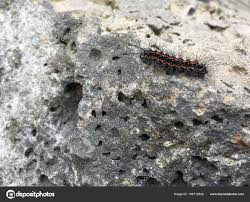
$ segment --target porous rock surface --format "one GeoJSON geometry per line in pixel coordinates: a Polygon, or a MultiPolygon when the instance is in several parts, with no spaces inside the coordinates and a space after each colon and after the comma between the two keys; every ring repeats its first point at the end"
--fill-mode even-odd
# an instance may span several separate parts
{"type": "Polygon", "coordinates": [[[97,186],[244,186],[249,184],[250,107],[250,69],[249,65],[250,35],[249,14],[243,8],[215,1],[176,0],[172,1],[159,0],[151,1],[109,0],[73,1],[1,0],[0,7],[0,150],[0,186],[81,186],[86,185],[97,186]],[[182,74],[168,75],[163,68],[145,64],[141,61],[138,53],[142,51],[138,46],[145,48],[167,49],[177,55],[194,58],[197,53],[207,65],[208,74],[203,78],[188,77],[182,74]]]}

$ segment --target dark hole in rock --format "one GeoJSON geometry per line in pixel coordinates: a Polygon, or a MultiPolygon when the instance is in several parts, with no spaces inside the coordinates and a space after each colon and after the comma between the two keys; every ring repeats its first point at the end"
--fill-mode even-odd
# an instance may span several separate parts
{"type": "Polygon", "coordinates": [[[244,87],[244,90],[248,93],[250,93],[250,88],[244,87]]]}
{"type": "Polygon", "coordinates": [[[78,52],[77,51],[76,44],[74,40],[70,45],[71,51],[74,53],[78,52]]]}
{"type": "Polygon", "coordinates": [[[36,136],[37,132],[36,128],[35,130],[34,128],[31,132],[32,136],[36,136]]]}
{"type": "Polygon", "coordinates": [[[55,112],[60,108],[59,104],[58,106],[51,106],[50,109],[51,112],[55,112]]]}
{"type": "Polygon", "coordinates": [[[194,14],[195,12],[195,8],[191,7],[188,12],[189,17],[190,16],[194,14]]]}
{"type": "Polygon", "coordinates": [[[102,54],[100,50],[94,48],[92,49],[91,50],[89,54],[89,58],[95,60],[100,60],[102,56],[102,54]]]}
{"type": "Polygon", "coordinates": [[[146,34],[146,38],[150,38],[151,37],[150,34],[146,34]]]}
{"type": "Polygon", "coordinates": [[[149,186],[150,187],[155,186],[159,186],[162,184],[154,178],[150,177],[146,180],[145,185],[145,186],[149,186]]]}
{"type": "Polygon", "coordinates": [[[45,63],[44,66],[47,66],[49,64],[45,63]]]}
{"type": "Polygon", "coordinates": [[[69,83],[65,86],[64,91],[65,96],[69,97],[73,96],[71,97],[75,97],[78,99],[76,100],[80,100],[77,98],[82,97],[82,86],[81,84],[76,82],[71,82],[73,83],[69,83]]]}
{"type": "Polygon", "coordinates": [[[217,115],[214,116],[210,118],[212,118],[212,119],[220,123],[223,123],[223,119],[217,115]]]}
{"type": "Polygon", "coordinates": [[[120,168],[119,173],[121,175],[123,174],[126,173],[126,171],[121,169],[120,168]]]}
{"type": "Polygon", "coordinates": [[[175,174],[175,177],[170,185],[170,186],[179,187],[186,187],[187,185],[188,184],[184,181],[183,177],[183,173],[179,171],[178,170],[175,174]]]}
{"type": "Polygon", "coordinates": [[[202,121],[197,119],[193,119],[193,125],[196,126],[203,124],[202,123],[202,121]]]}
{"type": "Polygon", "coordinates": [[[95,131],[101,131],[102,129],[101,125],[97,125],[95,129],[95,131]]]}
{"type": "Polygon", "coordinates": [[[28,158],[33,152],[33,148],[28,148],[25,152],[25,154],[24,155],[28,158]]]}
{"type": "Polygon", "coordinates": [[[106,111],[102,111],[102,116],[105,116],[107,114],[106,111]]]}
{"type": "Polygon", "coordinates": [[[204,122],[205,125],[209,124],[209,121],[208,120],[204,122]]]}
{"type": "Polygon", "coordinates": [[[59,152],[61,151],[61,148],[59,146],[55,146],[57,147],[54,147],[54,151],[59,152]]]}
{"type": "Polygon", "coordinates": [[[67,148],[65,148],[64,151],[64,153],[69,153],[70,150],[67,148]]]}
{"type": "Polygon", "coordinates": [[[92,115],[92,116],[96,117],[96,111],[94,110],[93,109],[91,113],[92,115]]]}
{"type": "Polygon", "coordinates": [[[121,75],[121,70],[119,69],[117,73],[119,75],[121,75]]]}
{"type": "Polygon", "coordinates": [[[147,157],[152,160],[155,160],[156,158],[156,156],[154,155],[147,154],[147,157]]]}
{"type": "Polygon", "coordinates": [[[142,105],[144,108],[148,108],[147,102],[145,98],[142,104],[142,105]]]}
{"type": "Polygon", "coordinates": [[[109,152],[103,152],[102,154],[105,156],[110,156],[111,153],[109,152]]]}
{"type": "Polygon", "coordinates": [[[99,141],[97,145],[98,146],[100,146],[104,143],[101,141],[99,141]]]}
{"type": "Polygon", "coordinates": [[[44,144],[45,147],[48,147],[50,143],[49,141],[45,141],[44,144]]]}
{"type": "Polygon", "coordinates": [[[130,118],[129,117],[129,116],[126,116],[123,118],[126,123],[130,118]]]}
{"type": "Polygon", "coordinates": [[[68,38],[63,36],[67,36],[67,35],[70,31],[71,29],[70,28],[66,28],[63,34],[62,33],[62,37],[59,38],[60,42],[63,44],[67,45],[67,42],[70,40],[66,39],[68,38]]]}
{"type": "Polygon", "coordinates": [[[136,153],[132,155],[132,159],[136,160],[135,159],[137,158],[138,154],[136,153]]]}
{"type": "Polygon", "coordinates": [[[145,168],[144,167],[143,172],[148,174],[149,172],[149,170],[145,168]]]}
{"type": "Polygon", "coordinates": [[[142,141],[146,141],[150,139],[150,136],[146,134],[143,134],[139,136],[142,141]]]}
{"type": "Polygon", "coordinates": [[[126,96],[126,95],[121,92],[119,92],[118,91],[117,96],[118,101],[122,102],[126,104],[132,104],[132,103],[131,99],[126,96]]]}
{"type": "Polygon", "coordinates": [[[180,121],[177,121],[174,125],[176,126],[174,127],[181,128],[185,125],[180,121]]]}
{"type": "Polygon", "coordinates": [[[121,58],[117,56],[115,56],[111,59],[114,60],[119,60],[121,58]]]}
{"type": "Polygon", "coordinates": [[[156,36],[160,36],[162,29],[160,28],[158,28],[154,25],[148,25],[149,27],[153,32],[156,36]]]}
{"type": "Polygon", "coordinates": [[[60,70],[56,68],[54,71],[57,75],[60,71],[60,70]]]}
{"type": "Polygon", "coordinates": [[[42,183],[44,183],[48,181],[48,176],[44,174],[41,174],[39,177],[39,181],[42,183]]]}

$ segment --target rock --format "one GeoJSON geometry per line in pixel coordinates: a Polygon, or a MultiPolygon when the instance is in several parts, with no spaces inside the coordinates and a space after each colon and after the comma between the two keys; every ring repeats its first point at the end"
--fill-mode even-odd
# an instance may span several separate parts
{"type": "Polygon", "coordinates": [[[249,183],[250,110],[249,77],[249,28],[246,17],[223,4],[207,1],[170,1],[158,0],[152,5],[146,1],[139,3],[132,1],[73,1],[62,1],[54,2],[25,0],[9,2],[6,8],[2,8],[0,39],[0,77],[1,87],[0,148],[1,153],[0,182],[2,186],[18,185],[27,186],[76,186],[189,186],[243,186],[249,183]],[[204,78],[200,78],[179,74],[167,74],[165,69],[154,65],[147,65],[140,59],[141,47],[150,48],[158,49],[165,48],[179,57],[189,58],[198,53],[207,66],[208,73],[204,78]],[[210,26],[223,27],[215,32],[210,26]],[[188,11],[193,7],[192,16],[188,11]]]}

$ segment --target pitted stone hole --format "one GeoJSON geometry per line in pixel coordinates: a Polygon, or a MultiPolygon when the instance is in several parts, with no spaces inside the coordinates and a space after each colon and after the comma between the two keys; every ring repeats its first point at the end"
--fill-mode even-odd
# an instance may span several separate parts
{"type": "Polygon", "coordinates": [[[100,146],[104,143],[101,141],[99,141],[97,145],[98,146],[100,146]]]}
{"type": "Polygon", "coordinates": [[[105,116],[107,114],[106,111],[102,111],[102,116],[105,116]]]}
{"type": "Polygon", "coordinates": [[[26,158],[27,157],[28,158],[33,152],[33,148],[28,148],[25,152],[24,154],[26,158]]]}
{"type": "Polygon", "coordinates": [[[197,119],[193,119],[193,125],[196,126],[202,125],[202,121],[197,119]]]}
{"type": "Polygon", "coordinates": [[[80,83],[74,82],[70,82],[72,83],[69,83],[65,86],[64,91],[64,93],[66,97],[75,96],[79,98],[80,97],[82,97],[82,85],[80,83]]]}
{"type": "Polygon", "coordinates": [[[147,154],[146,156],[149,158],[147,159],[154,160],[156,159],[156,156],[154,155],[147,154]]]}
{"type": "Polygon", "coordinates": [[[39,177],[39,181],[42,183],[44,183],[48,181],[48,176],[44,174],[41,174],[39,177]]]}
{"type": "Polygon", "coordinates": [[[120,68],[117,72],[118,75],[121,75],[121,71],[120,68]]]}
{"type": "Polygon", "coordinates": [[[56,152],[60,152],[61,150],[62,149],[58,146],[56,146],[56,148],[55,146],[53,150],[56,152]]]}
{"type": "Polygon", "coordinates": [[[126,104],[130,104],[131,106],[132,102],[131,99],[121,92],[118,92],[117,94],[117,98],[119,102],[122,102],[126,104]]]}
{"type": "Polygon", "coordinates": [[[52,112],[54,112],[59,111],[57,110],[61,107],[60,106],[58,103],[54,103],[50,108],[49,110],[52,112]]]}
{"type": "Polygon", "coordinates": [[[97,125],[95,129],[95,131],[101,131],[102,129],[101,125],[97,125]]]}
{"type": "Polygon", "coordinates": [[[126,123],[130,118],[129,116],[128,116],[126,116],[123,118],[126,123]]]}
{"type": "Polygon", "coordinates": [[[92,49],[91,50],[89,54],[89,58],[95,60],[100,60],[102,56],[102,54],[100,50],[94,48],[92,49]]]}
{"type": "Polygon", "coordinates": [[[65,152],[66,154],[70,152],[71,151],[67,148],[65,148],[64,150],[64,154],[65,152]]]}
{"type": "Polygon", "coordinates": [[[126,173],[126,171],[122,169],[119,170],[119,175],[121,175],[125,173],[126,173]]]}
{"type": "Polygon", "coordinates": [[[72,53],[76,53],[77,51],[76,44],[74,40],[70,45],[70,50],[71,48],[72,53]]]}
{"type": "Polygon", "coordinates": [[[173,125],[177,128],[183,128],[184,124],[180,121],[178,121],[173,125]]]}
{"type": "Polygon", "coordinates": [[[36,136],[37,132],[36,128],[34,128],[31,132],[32,136],[36,136]]]}
{"type": "Polygon", "coordinates": [[[146,99],[144,99],[142,105],[144,108],[148,108],[147,102],[146,99]]]}
{"type": "Polygon", "coordinates": [[[106,151],[106,152],[101,153],[105,156],[110,156],[111,152],[106,151]]]}
{"type": "Polygon", "coordinates": [[[119,60],[121,58],[117,56],[115,56],[111,59],[114,60],[119,60]]]}
{"type": "Polygon", "coordinates": [[[139,136],[142,141],[146,141],[150,139],[150,136],[146,134],[143,134],[139,136]]]}
{"type": "Polygon", "coordinates": [[[214,116],[210,118],[212,118],[212,119],[220,123],[223,123],[223,119],[217,115],[214,116]]]}
{"type": "Polygon", "coordinates": [[[96,117],[96,111],[94,110],[93,109],[91,113],[93,117],[96,117]]]}
{"type": "Polygon", "coordinates": [[[132,155],[132,159],[134,159],[134,160],[138,157],[138,153],[136,153],[132,155]]]}
{"type": "MultiPolygon", "coordinates": [[[[63,36],[67,36],[69,33],[71,29],[69,27],[65,29],[63,34],[61,35],[63,36]]],[[[60,37],[60,39],[59,39],[61,43],[67,45],[68,40],[65,40],[65,37],[60,37]]]]}
{"type": "Polygon", "coordinates": [[[179,187],[186,187],[187,185],[188,184],[184,181],[183,177],[183,173],[179,171],[178,170],[175,174],[175,177],[170,185],[170,186],[179,187]]]}
{"type": "Polygon", "coordinates": [[[149,174],[150,173],[148,169],[144,168],[143,171],[145,173],[149,174]]]}

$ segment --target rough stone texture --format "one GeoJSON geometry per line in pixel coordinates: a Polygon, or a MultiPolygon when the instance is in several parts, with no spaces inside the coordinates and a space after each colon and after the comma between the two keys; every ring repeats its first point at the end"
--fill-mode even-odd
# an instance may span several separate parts
{"type": "Polygon", "coordinates": [[[99,186],[241,186],[249,184],[250,108],[250,47],[250,32],[249,15],[245,5],[237,6],[229,3],[214,1],[177,0],[173,1],[156,0],[152,1],[113,0],[71,1],[35,1],[1,0],[0,7],[0,97],[0,186],[18,185],[51,186],[80,186],[84,185],[99,186]],[[193,58],[197,55],[208,64],[208,73],[204,79],[188,77],[184,75],[167,75],[163,68],[143,64],[139,57],[141,50],[137,46],[161,49],[166,48],[173,53],[193,58]]]}

